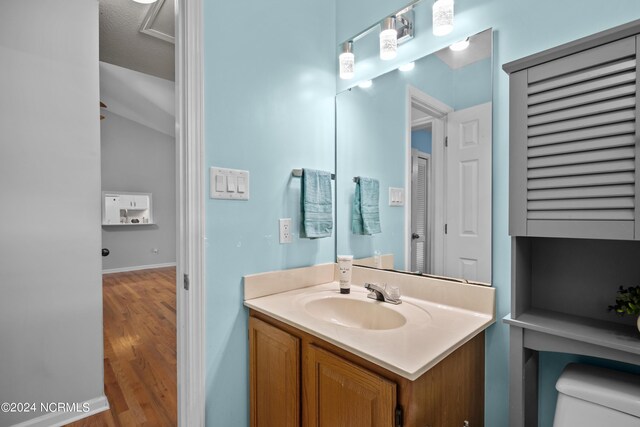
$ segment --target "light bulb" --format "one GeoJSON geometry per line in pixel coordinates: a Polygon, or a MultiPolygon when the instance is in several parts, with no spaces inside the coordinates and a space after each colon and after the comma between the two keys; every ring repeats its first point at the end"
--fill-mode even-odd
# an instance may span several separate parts
{"type": "Polygon", "coordinates": [[[387,17],[383,22],[383,31],[381,31],[379,36],[380,40],[380,58],[383,60],[390,60],[396,57],[397,53],[397,32],[395,26],[395,17],[387,17]]]}
{"type": "Polygon", "coordinates": [[[433,34],[436,36],[443,36],[449,33],[453,30],[454,10],[454,0],[436,0],[433,6],[433,34]]]}
{"type": "Polygon", "coordinates": [[[464,50],[468,48],[470,43],[468,38],[465,39],[457,42],[456,42],[449,46],[449,48],[453,51],[460,51],[464,50]]]}
{"type": "Polygon", "coordinates": [[[411,62],[401,66],[398,68],[399,70],[404,72],[413,70],[415,67],[415,62],[411,62]]]}
{"type": "Polygon", "coordinates": [[[355,57],[352,51],[353,47],[351,41],[343,43],[343,52],[339,56],[339,77],[346,80],[353,78],[355,69],[355,57]]]}
{"type": "Polygon", "coordinates": [[[362,82],[357,85],[361,88],[366,89],[371,87],[372,85],[372,80],[367,80],[362,82]]]}

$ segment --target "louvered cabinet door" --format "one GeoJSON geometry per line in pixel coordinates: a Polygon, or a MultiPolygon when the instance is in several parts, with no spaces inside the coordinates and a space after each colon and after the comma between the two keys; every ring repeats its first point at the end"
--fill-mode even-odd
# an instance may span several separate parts
{"type": "Polygon", "coordinates": [[[638,180],[638,109],[637,62],[638,40],[634,36],[561,58],[511,74],[510,79],[510,235],[518,236],[565,237],[615,239],[640,239],[640,230],[638,202],[640,186],[638,180]]]}

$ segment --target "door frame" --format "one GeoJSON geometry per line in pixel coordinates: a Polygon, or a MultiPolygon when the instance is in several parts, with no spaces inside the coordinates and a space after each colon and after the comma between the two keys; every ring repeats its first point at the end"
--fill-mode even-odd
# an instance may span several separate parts
{"type": "Polygon", "coordinates": [[[202,0],[174,0],[176,7],[175,23],[176,119],[176,143],[177,245],[176,289],[177,325],[177,362],[178,426],[183,427],[203,427],[205,420],[204,347],[205,316],[204,301],[204,233],[205,229],[204,194],[205,189],[203,112],[204,108],[202,0]]]}
{"type": "MultiPolygon", "coordinates": [[[[444,201],[446,186],[444,173],[445,157],[446,117],[449,112],[454,111],[452,107],[412,86],[407,84],[405,111],[406,122],[405,129],[405,187],[407,194],[411,195],[411,175],[412,149],[411,145],[412,107],[416,106],[430,115],[433,121],[432,132],[432,150],[431,157],[432,163],[433,213],[433,261],[431,274],[441,274],[444,268],[443,246],[444,242],[444,201]]],[[[405,249],[404,264],[405,270],[410,271],[411,263],[411,197],[405,197],[405,234],[404,245],[405,249]]]]}

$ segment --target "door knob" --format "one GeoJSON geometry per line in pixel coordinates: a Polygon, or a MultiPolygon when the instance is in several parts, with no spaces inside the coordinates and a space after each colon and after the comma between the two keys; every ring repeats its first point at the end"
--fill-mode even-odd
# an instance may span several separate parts
{"type": "Polygon", "coordinates": [[[105,257],[109,255],[110,253],[109,249],[105,248],[102,248],[102,256],[105,257]]]}
{"type": "Polygon", "coordinates": [[[420,238],[420,235],[416,233],[412,233],[412,239],[416,239],[420,238]]]}

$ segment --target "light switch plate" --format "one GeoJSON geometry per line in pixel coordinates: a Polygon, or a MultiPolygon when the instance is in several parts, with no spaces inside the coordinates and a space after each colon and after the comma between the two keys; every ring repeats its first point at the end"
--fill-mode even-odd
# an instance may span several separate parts
{"type": "Polygon", "coordinates": [[[405,197],[405,193],[404,188],[399,188],[389,187],[389,206],[397,207],[404,206],[405,197]]]}
{"type": "Polygon", "coordinates": [[[250,191],[249,178],[249,171],[214,167],[210,167],[210,197],[214,199],[241,200],[248,200],[250,191]]]}

